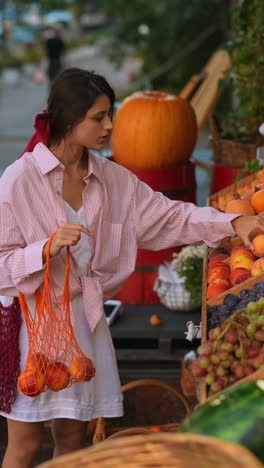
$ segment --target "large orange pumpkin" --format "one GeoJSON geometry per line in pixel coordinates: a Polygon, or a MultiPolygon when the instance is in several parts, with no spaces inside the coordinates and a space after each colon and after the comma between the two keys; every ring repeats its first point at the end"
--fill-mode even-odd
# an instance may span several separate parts
{"type": "Polygon", "coordinates": [[[139,169],[150,169],[180,165],[186,163],[190,157],[194,148],[197,138],[197,125],[194,111],[190,104],[183,98],[173,95],[156,91],[144,91],[134,93],[124,100],[117,111],[115,116],[112,137],[112,141],[113,159],[118,163],[124,166],[139,169]]]}

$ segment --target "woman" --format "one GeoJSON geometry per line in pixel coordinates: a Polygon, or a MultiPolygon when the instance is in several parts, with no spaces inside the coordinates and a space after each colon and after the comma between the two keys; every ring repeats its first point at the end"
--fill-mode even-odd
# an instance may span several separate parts
{"type": "MultiPolygon", "coordinates": [[[[43,284],[47,239],[56,231],[51,247],[51,272],[55,281],[55,289],[61,292],[64,276],[66,246],[70,246],[71,254],[76,261],[70,277],[72,313],[76,338],[84,353],[94,360],[97,375],[90,382],[76,384],[57,393],[48,391],[32,399],[19,393],[9,412],[1,412],[8,420],[8,445],[2,468],[25,468],[33,466],[35,456],[40,447],[44,421],[54,419],[53,431],[56,456],[83,447],[87,420],[99,417],[122,416],[122,397],[112,341],[103,312],[103,302],[113,296],[134,269],[137,247],[158,250],[182,244],[203,241],[214,247],[225,237],[237,234],[251,248],[250,236],[255,232],[264,232],[263,220],[259,218],[223,214],[211,208],[198,208],[193,204],[170,200],[152,190],[126,169],[106,159],[95,157],[87,149],[101,150],[108,139],[112,128],[112,115],[114,100],[114,92],[104,78],[88,71],[72,68],[61,73],[53,83],[48,101],[47,113],[36,118],[36,133],[23,157],[7,168],[0,181],[0,294],[12,298],[23,292],[34,311],[33,293],[43,284]]],[[[20,364],[22,370],[27,356],[28,342],[24,320],[22,322],[19,338],[21,357],[20,364]]]]}

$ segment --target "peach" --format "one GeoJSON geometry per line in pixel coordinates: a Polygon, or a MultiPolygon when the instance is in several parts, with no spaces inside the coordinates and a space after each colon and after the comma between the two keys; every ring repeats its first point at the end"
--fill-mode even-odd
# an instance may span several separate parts
{"type": "Polygon", "coordinates": [[[217,247],[215,248],[210,252],[209,259],[210,259],[216,255],[217,255],[221,253],[227,254],[227,252],[225,248],[221,247],[217,247]]]}
{"type": "Polygon", "coordinates": [[[264,181],[264,169],[262,169],[256,173],[256,178],[262,181],[264,181]]]}
{"type": "Polygon", "coordinates": [[[238,268],[243,268],[249,270],[250,270],[254,260],[241,255],[235,258],[230,260],[230,267],[231,271],[238,268]]]}
{"type": "Polygon", "coordinates": [[[240,193],[234,192],[230,192],[226,195],[225,199],[226,197],[226,202],[228,202],[235,199],[239,199],[241,198],[239,194],[240,193]]]}
{"type": "Polygon", "coordinates": [[[226,205],[227,203],[225,197],[221,196],[219,196],[218,201],[218,206],[219,210],[224,211],[225,211],[226,205]]]}
{"type": "Polygon", "coordinates": [[[252,242],[254,249],[254,253],[256,257],[263,257],[264,255],[264,234],[260,234],[256,236],[255,236],[252,242]]]}
{"type": "Polygon", "coordinates": [[[90,381],[95,375],[96,370],[91,359],[82,357],[77,357],[73,359],[72,359],[69,366],[69,372],[72,377],[73,378],[78,381],[90,381]]]}
{"type": "Polygon", "coordinates": [[[227,259],[228,257],[229,259],[229,255],[228,254],[220,253],[218,254],[217,254],[209,258],[209,266],[211,266],[216,263],[221,262],[227,259]]]}
{"type": "Polygon", "coordinates": [[[251,269],[251,274],[252,276],[256,276],[264,272],[264,258],[260,258],[254,262],[253,263],[251,269]]]}
{"type": "Polygon", "coordinates": [[[231,239],[230,243],[230,247],[231,251],[234,247],[240,246],[244,246],[244,245],[242,241],[239,237],[235,237],[231,239]]]}
{"type": "Polygon", "coordinates": [[[243,246],[235,246],[231,251],[230,257],[231,259],[234,258],[239,255],[242,255],[249,258],[253,260],[255,259],[255,256],[253,252],[249,249],[243,246]]]}
{"type": "Polygon", "coordinates": [[[68,371],[68,369],[63,363],[59,362],[55,362],[55,363],[50,364],[47,370],[47,384],[49,388],[53,391],[59,391],[67,387],[69,383],[70,379],[70,375],[68,371]]]}
{"type": "Polygon", "coordinates": [[[237,269],[233,269],[230,274],[229,280],[232,286],[236,285],[234,284],[239,284],[245,281],[249,278],[251,277],[251,273],[248,269],[242,268],[235,268],[237,269]]]}
{"type": "Polygon", "coordinates": [[[222,279],[219,278],[217,282],[215,283],[209,284],[208,289],[207,287],[207,292],[206,296],[207,300],[209,300],[218,295],[224,292],[230,288],[230,284],[229,281],[222,279]]]}
{"type": "Polygon", "coordinates": [[[256,258],[253,252],[245,247],[241,246],[237,246],[232,249],[230,257],[230,266],[231,270],[232,270],[236,268],[245,268],[250,270],[253,262],[256,258]]]}
{"type": "MultiPolygon", "coordinates": [[[[219,284],[223,285],[224,284],[228,286],[230,288],[231,286],[229,280],[230,279],[219,278],[215,278],[210,284],[210,285],[213,284],[219,284]]],[[[209,284],[208,285],[209,287],[209,284]]]]}
{"type": "Polygon", "coordinates": [[[229,268],[229,266],[226,262],[220,261],[221,262],[216,262],[210,265],[208,265],[208,272],[212,270],[215,270],[217,268],[222,268],[226,270],[230,269],[229,268]]]}
{"type": "Polygon", "coordinates": [[[233,199],[227,203],[225,210],[226,213],[235,214],[239,214],[247,216],[255,215],[255,211],[251,204],[248,200],[237,199],[233,199]]]}
{"type": "Polygon", "coordinates": [[[210,283],[211,283],[217,278],[228,279],[229,277],[230,269],[228,265],[224,263],[216,263],[209,267],[208,272],[207,282],[210,283]]]}
{"type": "Polygon", "coordinates": [[[31,397],[35,397],[37,396],[44,391],[46,385],[46,381],[45,377],[41,371],[38,372],[31,369],[27,369],[19,375],[18,380],[18,386],[17,388],[19,392],[23,393],[23,394],[31,397]]]}

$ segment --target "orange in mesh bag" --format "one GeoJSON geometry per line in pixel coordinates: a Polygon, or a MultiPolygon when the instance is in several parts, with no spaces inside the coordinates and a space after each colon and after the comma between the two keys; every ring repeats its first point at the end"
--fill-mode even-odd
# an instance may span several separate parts
{"type": "Polygon", "coordinates": [[[95,375],[96,371],[92,360],[83,353],[75,339],[74,332],[71,321],[70,314],[69,276],[70,272],[70,254],[69,247],[67,247],[65,281],[62,295],[60,301],[57,298],[53,286],[50,273],[50,248],[55,232],[50,238],[47,245],[46,268],[44,280],[43,293],[38,289],[35,294],[36,303],[34,314],[31,313],[28,306],[24,295],[20,292],[19,297],[20,306],[25,318],[28,333],[29,345],[29,350],[24,371],[18,376],[18,390],[27,396],[34,397],[47,390],[59,391],[69,386],[74,383],[90,381],[95,375]]]}

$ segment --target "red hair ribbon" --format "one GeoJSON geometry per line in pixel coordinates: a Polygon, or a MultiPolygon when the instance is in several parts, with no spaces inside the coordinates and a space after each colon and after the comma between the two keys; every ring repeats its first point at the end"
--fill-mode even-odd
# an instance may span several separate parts
{"type": "Polygon", "coordinates": [[[47,110],[45,110],[41,113],[36,115],[34,125],[36,132],[33,134],[26,147],[20,156],[20,157],[24,155],[24,153],[28,152],[32,152],[34,148],[37,143],[41,142],[47,145],[49,144],[50,134],[50,130],[48,114],[47,110]]]}

